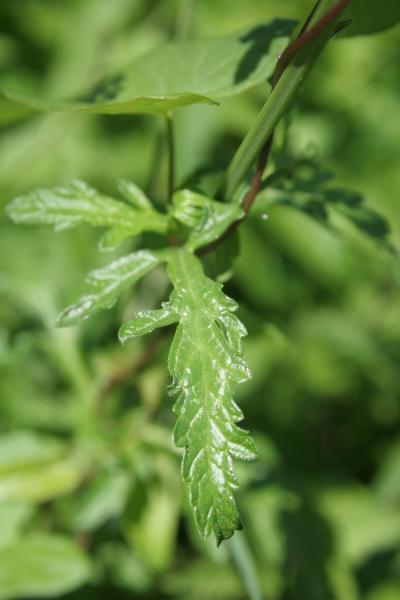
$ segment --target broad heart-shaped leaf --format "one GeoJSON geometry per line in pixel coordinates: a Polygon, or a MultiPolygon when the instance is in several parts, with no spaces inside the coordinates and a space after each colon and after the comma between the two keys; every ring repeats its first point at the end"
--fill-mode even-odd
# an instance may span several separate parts
{"type": "Polygon", "coordinates": [[[163,258],[162,252],[157,253],[146,250],[141,250],[118,259],[102,269],[97,269],[90,273],[87,280],[90,287],[90,292],[82,296],[78,302],[64,310],[58,319],[58,326],[67,326],[75,324],[91,316],[100,310],[106,308],[111,308],[116,301],[119,295],[128,287],[135,283],[158,264],[160,263],[163,258]]]}
{"type": "Polygon", "coordinates": [[[178,415],[173,437],[176,445],[185,449],[182,467],[183,479],[188,482],[191,502],[200,533],[205,538],[213,531],[218,543],[232,536],[235,530],[242,528],[233,493],[237,488],[237,480],[232,462],[233,458],[252,460],[256,455],[254,443],[247,433],[235,424],[243,418],[242,412],[233,400],[233,384],[246,381],[251,374],[243,361],[241,339],[247,332],[234,313],[237,308],[236,303],[223,294],[220,284],[208,279],[204,274],[200,260],[184,247],[169,254],[168,269],[174,288],[170,301],[161,311],[150,311],[143,313],[122,327],[119,334],[122,341],[175,321],[179,322],[170,352],[168,362],[173,381],[173,394],[178,397],[173,411],[178,415]]]}
{"type": "Polygon", "coordinates": [[[36,598],[55,597],[71,591],[86,583],[90,579],[91,567],[89,560],[76,542],[62,536],[39,533],[37,534],[28,534],[24,538],[5,548],[0,551],[0,600],[9,600],[20,598],[36,598]]]}
{"type": "Polygon", "coordinates": [[[344,30],[343,35],[348,36],[370,34],[382,31],[400,23],[400,4],[399,0],[352,0],[349,7],[343,15],[345,19],[352,19],[351,25],[344,30]]]}
{"type": "Polygon", "coordinates": [[[78,111],[109,114],[128,113],[133,114],[164,113],[185,105],[197,103],[206,103],[215,104],[217,99],[236,94],[265,81],[273,74],[278,54],[284,49],[295,22],[286,20],[276,19],[269,23],[258,25],[220,38],[170,42],[154,49],[119,72],[109,75],[79,97],[69,101],[40,101],[3,90],[3,95],[11,101],[41,110],[78,111]]]}
{"type": "Polygon", "coordinates": [[[183,190],[174,194],[173,199],[173,208],[172,213],[175,218],[190,229],[189,235],[186,244],[188,249],[193,251],[201,247],[209,244],[219,238],[228,228],[232,224],[240,219],[244,214],[242,209],[239,205],[232,203],[225,203],[219,202],[189,190],[183,190]]]}
{"type": "Polygon", "coordinates": [[[128,182],[121,182],[119,188],[121,192],[130,204],[103,195],[86,183],[79,181],[73,181],[67,185],[50,190],[39,189],[14,199],[6,208],[7,215],[16,223],[29,224],[43,224],[54,225],[57,230],[62,230],[84,223],[97,227],[106,227],[110,228],[101,241],[101,249],[112,249],[127,237],[136,235],[144,231],[150,231],[160,233],[165,233],[167,229],[167,217],[152,208],[150,202],[138,188],[128,182]]]}

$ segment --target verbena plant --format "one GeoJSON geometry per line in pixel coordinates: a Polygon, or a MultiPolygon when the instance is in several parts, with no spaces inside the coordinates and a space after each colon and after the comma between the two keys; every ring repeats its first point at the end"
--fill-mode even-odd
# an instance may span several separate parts
{"type": "Polygon", "coordinates": [[[88,277],[88,292],[59,316],[58,325],[62,327],[78,324],[100,310],[112,307],[121,293],[132,286],[158,265],[165,264],[172,287],[170,297],[158,309],[139,312],[118,331],[122,343],[162,327],[175,326],[175,331],[168,358],[176,423],[173,436],[176,446],[183,449],[182,472],[199,532],[204,539],[213,533],[218,544],[242,527],[235,499],[238,484],[233,459],[253,460],[258,453],[251,436],[238,425],[244,415],[234,399],[234,386],[249,379],[250,372],[242,357],[246,328],[236,315],[237,303],[224,294],[220,276],[231,269],[235,255],[232,242],[240,225],[249,213],[262,214],[274,202],[299,202],[300,208],[317,213],[329,202],[368,233],[380,221],[376,214],[344,194],[339,198],[315,185],[303,190],[296,180],[296,164],[288,171],[273,170],[264,176],[269,167],[275,129],[290,107],[313,64],[329,41],[337,35],[361,35],[383,30],[399,20],[399,0],[388,0],[378,3],[373,0],[323,0],[316,3],[303,25],[281,18],[219,39],[175,41],[154,50],[122,72],[111,74],[91,89],[68,101],[48,101],[29,99],[5,89],[1,91],[2,102],[11,110],[25,112],[38,110],[109,114],[156,114],[165,116],[169,156],[169,176],[167,202],[161,211],[133,182],[121,181],[118,186],[120,199],[113,199],[80,180],[54,189],[38,189],[13,200],[7,208],[7,215],[16,223],[54,225],[57,231],[83,224],[107,229],[100,242],[101,250],[112,250],[126,239],[147,232],[153,234],[147,247],[117,259],[104,268],[93,271],[88,277]],[[243,92],[268,79],[270,83],[270,92],[264,106],[228,165],[218,172],[205,172],[196,181],[182,189],[175,189],[173,113],[178,108],[197,103],[218,104],[219,99],[243,92]],[[206,259],[215,254],[215,281],[204,266],[206,259]],[[292,197],[286,185],[288,180],[291,184],[292,197]]]}

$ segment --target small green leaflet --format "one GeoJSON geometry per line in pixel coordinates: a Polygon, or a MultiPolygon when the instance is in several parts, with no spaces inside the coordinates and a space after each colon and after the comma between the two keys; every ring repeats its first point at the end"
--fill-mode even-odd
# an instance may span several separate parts
{"type": "Polygon", "coordinates": [[[80,96],[70,100],[42,100],[24,96],[8,90],[0,90],[9,113],[14,102],[18,111],[31,108],[41,111],[77,111],[110,114],[133,114],[164,113],[189,104],[200,103],[216,104],[218,99],[239,93],[266,81],[273,74],[277,56],[286,46],[291,32],[295,25],[294,21],[276,19],[268,23],[261,24],[220,38],[176,41],[159,46],[117,73],[111,73],[80,96]]]}
{"type": "Polygon", "coordinates": [[[169,369],[173,378],[173,393],[177,398],[174,408],[177,418],[174,435],[176,445],[185,449],[182,467],[183,478],[188,483],[191,503],[200,533],[205,539],[213,531],[218,544],[233,535],[234,531],[242,527],[233,494],[238,485],[232,459],[253,460],[256,456],[255,444],[246,432],[235,424],[243,418],[243,414],[233,399],[233,384],[246,381],[251,375],[242,358],[242,346],[241,339],[247,332],[234,313],[237,308],[236,303],[224,295],[219,284],[205,277],[200,260],[185,248],[170,252],[168,263],[168,272],[174,287],[169,303],[165,304],[162,310],[143,312],[120,328],[119,336],[122,341],[151,331],[158,327],[179,322],[168,359],[169,369]]]}
{"type": "Polygon", "coordinates": [[[244,214],[242,209],[239,205],[231,203],[224,203],[213,200],[207,197],[193,192],[189,190],[183,190],[174,194],[173,199],[173,209],[172,213],[175,218],[190,229],[189,235],[185,246],[192,251],[209,244],[219,238],[228,228],[232,224],[242,218],[244,214]]]}
{"type": "Polygon", "coordinates": [[[87,280],[90,286],[90,291],[86,294],[75,304],[65,309],[58,319],[58,326],[67,326],[76,324],[98,312],[99,310],[112,307],[121,293],[128,287],[135,283],[158,264],[162,259],[162,253],[156,253],[146,250],[140,250],[140,251],[127,255],[116,260],[104,268],[95,270],[90,273],[87,280]]]}
{"type": "Polygon", "coordinates": [[[16,223],[29,224],[43,224],[54,225],[57,230],[63,230],[84,223],[97,227],[106,227],[110,229],[103,237],[100,243],[102,249],[109,249],[113,248],[126,238],[147,231],[165,233],[167,229],[167,217],[152,208],[150,202],[135,185],[124,181],[120,183],[119,190],[128,202],[116,200],[102,194],[84,182],[74,181],[66,185],[51,190],[39,189],[14,199],[6,208],[8,216],[16,223]]]}

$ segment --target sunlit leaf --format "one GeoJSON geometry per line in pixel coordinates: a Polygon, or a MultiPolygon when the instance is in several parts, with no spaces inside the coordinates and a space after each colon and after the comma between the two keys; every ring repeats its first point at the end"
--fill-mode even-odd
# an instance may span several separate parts
{"type": "Polygon", "coordinates": [[[163,113],[188,104],[199,103],[215,104],[217,99],[239,93],[265,81],[271,76],[275,67],[277,55],[284,49],[295,23],[287,20],[277,19],[269,23],[259,25],[224,37],[183,41],[174,41],[158,47],[117,73],[111,74],[80,96],[68,101],[44,101],[25,97],[3,89],[5,99],[40,110],[79,111],[110,114],[127,113],[163,113]]]}
{"type": "Polygon", "coordinates": [[[134,284],[157,265],[162,259],[162,254],[158,254],[147,250],[141,250],[118,259],[102,269],[98,269],[89,274],[88,278],[89,288],[89,293],[82,296],[78,303],[71,306],[64,310],[58,319],[58,326],[66,326],[75,324],[91,316],[100,310],[112,307],[121,293],[128,287],[134,284]]]}
{"type": "MultiPolygon", "coordinates": [[[[64,230],[83,223],[98,227],[112,228],[102,243],[103,248],[112,248],[128,236],[133,236],[145,231],[165,233],[167,228],[166,217],[148,205],[135,208],[128,204],[101,194],[92,187],[81,181],[74,181],[64,186],[51,190],[39,189],[14,199],[6,208],[7,214],[14,222],[33,225],[39,224],[54,225],[57,230],[64,230]]],[[[123,189],[127,189],[126,183],[123,189]]]]}
{"type": "MultiPolygon", "coordinates": [[[[213,531],[218,543],[230,537],[241,525],[234,497],[238,484],[233,465],[232,458],[251,460],[255,458],[255,446],[248,434],[235,424],[243,418],[242,412],[233,399],[233,385],[248,380],[250,373],[242,358],[242,338],[247,331],[235,315],[237,304],[222,293],[221,285],[207,278],[204,274],[199,260],[186,249],[171,252],[168,265],[169,274],[174,286],[170,301],[165,307],[179,322],[169,355],[169,368],[173,378],[173,394],[178,397],[173,411],[178,415],[173,437],[176,445],[185,449],[182,470],[184,480],[188,482],[191,502],[200,533],[205,538],[213,531]]],[[[141,334],[149,329],[143,327],[142,315],[133,320],[121,328],[120,337],[124,340],[141,334]]],[[[156,326],[157,314],[153,310],[152,329],[156,326]]],[[[164,316],[160,314],[159,326],[165,325],[164,316]]]]}

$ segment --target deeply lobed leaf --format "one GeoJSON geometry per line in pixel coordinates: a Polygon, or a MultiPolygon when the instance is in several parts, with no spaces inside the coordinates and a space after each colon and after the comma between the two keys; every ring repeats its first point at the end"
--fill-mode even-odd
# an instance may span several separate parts
{"type": "Polygon", "coordinates": [[[90,292],[86,294],[75,304],[65,309],[58,319],[58,326],[66,326],[75,324],[91,316],[100,310],[106,308],[111,308],[116,301],[118,297],[126,288],[135,283],[158,264],[162,259],[162,253],[155,253],[148,250],[142,250],[117,259],[104,268],[96,270],[90,273],[87,280],[90,285],[90,292]]]}
{"type": "Polygon", "coordinates": [[[168,263],[168,272],[175,288],[170,300],[161,311],[150,311],[140,314],[120,329],[120,337],[124,340],[147,332],[175,321],[179,322],[171,348],[168,363],[173,379],[173,393],[177,398],[174,409],[178,417],[174,432],[174,439],[177,446],[185,449],[182,467],[183,476],[189,487],[190,499],[200,533],[205,538],[213,531],[218,543],[230,537],[241,525],[234,494],[238,484],[233,465],[233,457],[251,461],[256,455],[255,445],[247,433],[236,425],[244,417],[233,398],[233,384],[246,381],[251,375],[242,358],[242,346],[241,339],[247,332],[234,313],[237,308],[236,303],[223,294],[220,284],[205,277],[200,260],[185,248],[171,252],[168,263]]]}
{"type": "Polygon", "coordinates": [[[74,181],[64,186],[52,190],[40,189],[14,199],[6,208],[8,216],[16,223],[54,225],[57,230],[62,230],[84,223],[97,227],[106,227],[110,228],[100,244],[103,249],[113,248],[125,238],[146,231],[165,233],[167,229],[167,221],[166,217],[152,208],[150,202],[144,203],[145,195],[135,186],[124,181],[120,187],[125,196],[129,195],[131,205],[104,195],[82,181],[74,181]],[[132,197],[136,198],[135,208],[132,205],[132,197]]]}

